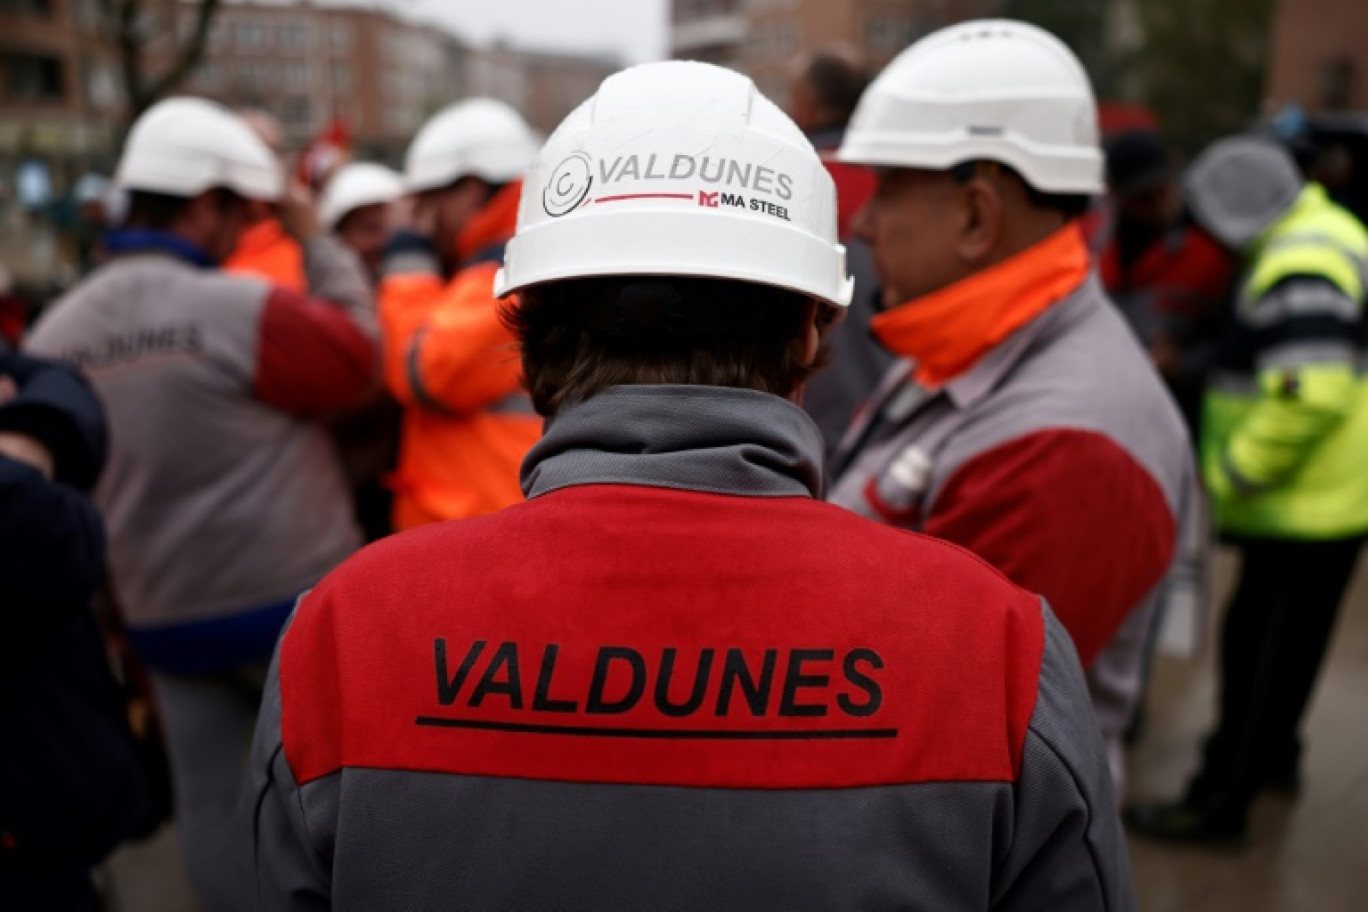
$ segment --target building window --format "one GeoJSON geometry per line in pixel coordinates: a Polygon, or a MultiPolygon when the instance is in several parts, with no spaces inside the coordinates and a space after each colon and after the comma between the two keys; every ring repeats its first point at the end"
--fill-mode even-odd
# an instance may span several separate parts
{"type": "Polygon", "coordinates": [[[223,64],[213,61],[203,61],[196,67],[192,79],[195,86],[204,91],[216,91],[222,86],[225,74],[223,64]]]}
{"type": "Polygon", "coordinates": [[[873,14],[866,20],[865,39],[867,47],[883,52],[900,49],[909,42],[917,30],[913,23],[905,17],[896,15],[873,14]]]}
{"type": "Polygon", "coordinates": [[[865,24],[865,43],[868,47],[877,48],[883,46],[887,29],[887,21],[884,16],[875,13],[867,18],[865,24]]]}
{"type": "Polygon", "coordinates": [[[53,0],[0,0],[0,13],[36,16],[50,18],[53,12],[53,0]]]}
{"type": "Polygon", "coordinates": [[[266,27],[260,23],[250,22],[240,22],[235,25],[234,39],[237,49],[243,51],[256,51],[266,48],[268,33],[266,27]]]}
{"type": "Polygon", "coordinates": [[[1330,111],[1345,110],[1351,108],[1353,89],[1356,74],[1354,61],[1348,57],[1340,57],[1324,64],[1320,71],[1320,103],[1323,108],[1330,111]]]}
{"type": "Polygon", "coordinates": [[[260,91],[268,92],[278,89],[278,72],[274,63],[257,61],[241,61],[236,68],[236,84],[239,89],[251,92],[260,91]]]}
{"type": "Polygon", "coordinates": [[[123,93],[118,68],[112,63],[105,61],[97,61],[89,65],[87,80],[87,93],[90,104],[97,109],[108,109],[118,106],[122,101],[123,93]]]}
{"type": "Polygon", "coordinates": [[[330,48],[335,52],[342,52],[350,49],[352,42],[352,30],[350,24],[343,22],[336,22],[329,25],[328,38],[330,48]]]}
{"type": "Polygon", "coordinates": [[[286,52],[302,52],[307,46],[307,35],[304,25],[297,23],[288,23],[279,26],[277,38],[279,48],[286,52]]]}
{"type": "Polygon", "coordinates": [[[391,133],[402,134],[410,132],[413,128],[416,120],[407,107],[400,105],[387,107],[385,116],[386,126],[391,133]]]}
{"type": "Polygon", "coordinates": [[[331,78],[334,91],[340,93],[350,92],[353,82],[353,73],[350,64],[342,62],[334,62],[331,66],[331,78]]]}
{"type": "Polygon", "coordinates": [[[3,66],[5,93],[9,99],[27,101],[62,101],[65,96],[65,71],[62,61],[58,58],[46,55],[23,52],[6,52],[3,56],[3,66]]]}
{"type": "Polygon", "coordinates": [[[310,104],[308,98],[290,98],[285,101],[280,111],[283,124],[290,129],[307,129],[310,125],[310,104]]]}
{"type": "Polygon", "coordinates": [[[230,43],[230,31],[227,23],[220,18],[216,18],[210,25],[207,42],[208,49],[219,51],[226,49],[230,43]]]}
{"type": "Polygon", "coordinates": [[[286,88],[298,90],[307,90],[309,86],[309,68],[305,62],[292,60],[282,64],[282,80],[286,88]]]}
{"type": "Polygon", "coordinates": [[[779,53],[785,56],[793,54],[798,48],[797,26],[791,21],[782,21],[777,28],[776,41],[779,53]]]}

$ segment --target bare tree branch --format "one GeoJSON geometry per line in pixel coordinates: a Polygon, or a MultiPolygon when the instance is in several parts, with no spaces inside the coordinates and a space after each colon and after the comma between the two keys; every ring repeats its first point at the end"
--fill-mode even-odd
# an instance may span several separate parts
{"type": "Polygon", "coordinates": [[[189,38],[181,48],[177,58],[166,72],[146,88],[147,95],[154,100],[160,97],[178,85],[193,69],[203,56],[213,18],[220,4],[220,0],[200,0],[194,28],[189,38]]]}
{"type": "MultiPolygon", "coordinates": [[[[141,114],[180,84],[203,58],[214,17],[221,5],[221,0],[201,0],[197,3],[194,26],[187,38],[175,47],[173,60],[162,74],[151,77],[146,72],[146,55],[157,29],[145,29],[151,17],[150,0],[96,0],[98,9],[107,24],[117,50],[126,104],[123,128],[124,133],[141,114]]],[[[173,33],[177,32],[175,10],[180,8],[179,0],[171,0],[171,10],[166,28],[173,33]]]]}

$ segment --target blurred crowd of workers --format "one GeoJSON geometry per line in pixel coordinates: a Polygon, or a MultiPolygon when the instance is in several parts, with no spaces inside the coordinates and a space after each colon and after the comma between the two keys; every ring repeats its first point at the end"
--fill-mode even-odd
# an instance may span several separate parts
{"type": "Polygon", "coordinates": [[[995,19],[952,27],[913,44],[871,82],[844,51],[813,53],[796,70],[787,114],[735,73],[696,63],[651,64],[614,75],[545,142],[507,104],[465,99],[436,114],[411,141],[402,171],[334,156],[325,167],[292,167],[271,118],[188,97],[158,102],[131,129],[113,181],[122,201],[87,276],[0,347],[0,556],[6,581],[0,711],[12,745],[0,754],[0,906],[97,909],[90,872],[117,844],[174,817],[190,878],[207,909],[548,908],[1133,908],[1120,809],[1126,733],[1139,718],[1150,656],[1164,624],[1202,625],[1200,578],[1211,527],[1241,550],[1243,568],[1221,632],[1219,721],[1185,796],[1125,809],[1134,832],[1185,842],[1239,845],[1260,790],[1298,788],[1303,719],[1368,522],[1368,232],[1271,137],[1251,133],[1218,141],[1183,170],[1155,132],[1099,138],[1093,90],[1072,52],[1039,28],[995,19]]]}

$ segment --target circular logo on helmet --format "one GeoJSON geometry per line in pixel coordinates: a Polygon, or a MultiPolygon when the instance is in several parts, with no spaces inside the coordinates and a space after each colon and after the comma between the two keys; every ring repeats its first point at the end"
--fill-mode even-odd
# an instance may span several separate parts
{"type": "Polygon", "coordinates": [[[593,183],[592,160],[586,152],[575,152],[562,161],[553,171],[545,186],[543,193],[543,208],[550,217],[560,217],[574,210],[586,199],[593,183]]]}

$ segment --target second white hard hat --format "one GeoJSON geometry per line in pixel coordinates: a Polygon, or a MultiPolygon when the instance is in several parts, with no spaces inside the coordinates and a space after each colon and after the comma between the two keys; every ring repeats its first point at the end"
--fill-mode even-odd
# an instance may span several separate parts
{"type": "Polygon", "coordinates": [[[328,181],[319,200],[318,208],[320,221],[324,229],[330,231],[336,228],[345,216],[357,209],[367,206],[393,202],[405,194],[403,178],[390,168],[375,163],[351,163],[340,168],[328,181]]]}
{"type": "Polygon", "coordinates": [[[1058,38],[1034,26],[1011,20],[968,21],[930,34],[905,50],[884,69],[861,98],[838,154],[840,160],[867,165],[942,170],[973,160],[995,161],[1013,168],[1031,187],[1046,193],[1095,194],[1103,190],[1104,161],[1100,147],[1096,105],[1089,79],[1075,55],[1058,38]]]}
{"type": "Polygon", "coordinates": [[[408,148],[405,163],[406,188],[414,192],[437,189],[448,185],[463,177],[472,176],[493,183],[506,183],[521,176],[539,147],[539,138],[516,110],[502,102],[487,98],[477,98],[456,103],[437,113],[421,128],[408,148]]]}
{"type": "Polygon", "coordinates": [[[844,248],[837,242],[835,186],[816,152],[795,124],[743,75],[708,64],[674,61],[637,66],[612,76],[559,126],[529,169],[521,198],[516,236],[506,245],[505,264],[494,282],[499,297],[532,285],[581,277],[659,275],[733,279],[790,289],[842,307],[849,303],[852,287],[846,268],[844,248]]]}
{"type": "Polygon", "coordinates": [[[251,199],[274,200],[282,193],[283,177],[279,163],[264,142],[235,114],[219,104],[201,98],[179,97],[157,102],[136,121],[125,144],[114,179],[120,189],[192,197],[210,189],[224,188],[251,199]]]}
{"type": "Polygon", "coordinates": [[[1218,141],[1206,150],[1192,163],[1183,180],[1186,199],[1194,218],[1204,229],[1233,250],[1242,250],[1283,215],[1295,202],[1305,183],[1290,153],[1273,140],[1252,136],[1237,136],[1218,141]]]}

